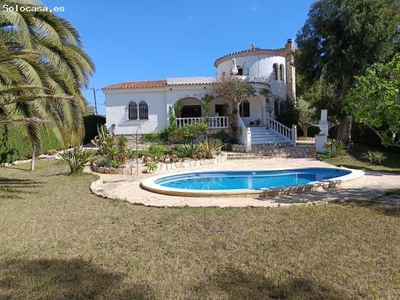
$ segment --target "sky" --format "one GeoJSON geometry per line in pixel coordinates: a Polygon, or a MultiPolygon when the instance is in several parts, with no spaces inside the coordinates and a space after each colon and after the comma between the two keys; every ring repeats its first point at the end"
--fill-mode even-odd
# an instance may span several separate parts
{"type": "Polygon", "coordinates": [[[81,0],[42,0],[42,3],[59,16],[68,20],[80,33],[85,50],[95,63],[96,70],[84,94],[89,104],[94,105],[94,89],[96,94],[98,113],[105,115],[104,95],[100,88],[124,81],[153,80],[180,77],[216,76],[215,60],[225,55],[250,48],[253,43],[256,47],[270,49],[283,48],[288,38],[294,39],[306,21],[308,12],[314,0],[169,0],[125,0],[103,1],[81,0]]]}

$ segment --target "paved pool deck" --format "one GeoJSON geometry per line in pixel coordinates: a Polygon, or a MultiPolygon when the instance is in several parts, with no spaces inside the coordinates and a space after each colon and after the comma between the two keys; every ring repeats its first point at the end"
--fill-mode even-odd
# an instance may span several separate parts
{"type": "Polygon", "coordinates": [[[354,181],[346,182],[339,186],[326,189],[295,194],[266,197],[228,197],[204,198],[162,195],[142,189],[140,185],[141,181],[152,176],[167,174],[174,174],[191,171],[237,170],[273,169],[299,167],[326,166],[332,166],[315,158],[272,158],[274,159],[230,160],[222,163],[164,171],[157,171],[152,174],[126,175],[97,174],[101,177],[103,183],[94,188],[93,192],[101,197],[125,200],[134,204],[158,207],[182,207],[186,206],[197,207],[213,206],[218,207],[271,207],[293,205],[305,205],[321,203],[336,200],[369,200],[373,198],[377,200],[400,205],[400,196],[383,197],[384,192],[391,189],[400,189],[400,175],[370,171],[366,171],[364,176],[354,181]]]}

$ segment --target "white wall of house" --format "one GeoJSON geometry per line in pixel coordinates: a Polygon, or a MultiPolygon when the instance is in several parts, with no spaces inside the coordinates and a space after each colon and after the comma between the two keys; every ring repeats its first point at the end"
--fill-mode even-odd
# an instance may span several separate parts
{"type": "Polygon", "coordinates": [[[105,93],[106,119],[108,130],[115,126],[114,133],[129,135],[136,133],[137,128],[140,126],[139,133],[143,132],[147,133],[156,132],[164,128],[167,121],[166,102],[165,91],[161,88],[156,88],[152,89],[131,89],[109,90],[104,90],[105,93]],[[128,115],[128,105],[132,102],[140,103],[141,101],[145,101],[148,106],[148,120],[129,120],[128,115]]]}
{"type": "MultiPolygon", "coordinates": [[[[276,95],[280,96],[281,98],[285,99],[286,95],[286,62],[285,57],[280,56],[258,55],[250,56],[239,57],[235,58],[237,66],[243,68],[243,76],[248,76],[247,79],[251,81],[258,82],[263,82],[269,84],[271,88],[271,92],[276,95]],[[284,68],[283,77],[284,80],[275,80],[273,76],[273,65],[276,63],[278,66],[283,65],[284,68]]],[[[232,69],[233,65],[232,60],[227,60],[218,65],[218,75],[226,74],[229,75],[232,69]]]]}
{"type": "Polygon", "coordinates": [[[199,85],[201,86],[176,86],[164,88],[123,89],[115,90],[102,90],[105,94],[106,117],[107,127],[110,131],[114,126],[114,133],[118,135],[122,134],[129,135],[136,133],[137,129],[139,134],[144,133],[154,133],[164,129],[169,125],[169,108],[181,99],[185,98],[184,103],[187,105],[196,105],[201,104],[200,99],[210,92],[208,86],[199,85]],[[129,103],[134,102],[139,103],[144,100],[148,106],[148,120],[129,120],[128,111],[129,103]]]}

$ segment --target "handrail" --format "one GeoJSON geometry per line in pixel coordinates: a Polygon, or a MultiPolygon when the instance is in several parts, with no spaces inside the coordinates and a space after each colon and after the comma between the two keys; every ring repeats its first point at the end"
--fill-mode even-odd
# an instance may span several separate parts
{"type": "Polygon", "coordinates": [[[290,128],[279,122],[269,117],[266,117],[266,126],[267,128],[272,130],[289,141],[294,145],[296,144],[297,136],[297,126],[293,124],[292,128],[290,128]]]}
{"type": "Polygon", "coordinates": [[[239,142],[244,145],[245,145],[246,152],[250,152],[251,150],[251,131],[244,123],[242,119],[238,113],[237,117],[238,121],[238,125],[240,129],[241,135],[240,133],[239,142]]]}

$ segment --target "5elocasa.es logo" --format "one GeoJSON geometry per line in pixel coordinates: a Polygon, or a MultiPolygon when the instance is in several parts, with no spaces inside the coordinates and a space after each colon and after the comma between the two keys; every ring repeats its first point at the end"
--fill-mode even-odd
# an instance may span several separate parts
{"type": "Polygon", "coordinates": [[[66,7],[62,6],[56,6],[52,8],[50,8],[46,6],[38,6],[22,5],[18,4],[12,5],[5,4],[0,7],[0,10],[12,12],[10,11],[19,12],[64,12],[66,7]]]}

